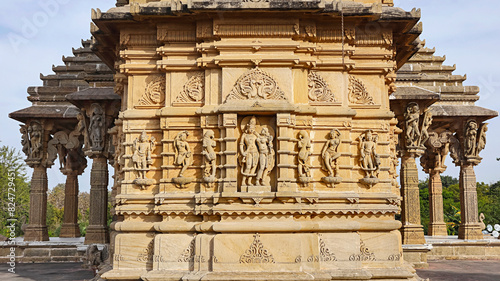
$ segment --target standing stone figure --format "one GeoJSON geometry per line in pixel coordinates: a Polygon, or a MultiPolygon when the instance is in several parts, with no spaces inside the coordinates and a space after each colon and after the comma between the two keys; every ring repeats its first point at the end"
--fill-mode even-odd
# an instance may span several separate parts
{"type": "Polygon", "coordinates": [[[31,151],[30,158],[35,159],[41,159],[42,157],[42,150],[43,152],[42,144],[42,140],[43,132],[41,124],[37,122],[32,122],[28,129],[31,151]]]}
{"type": "Polygon", "coordinates": [[[421,133],[420,141],[419,145],[423,147],[425,144],[425,143],[429,138],[429,127],[431,126],[432,122],[432,114],[430,111],[426,111],[424,116],[421,133]]]}
{"type": "Polygon", "coordinates": [[[132,160],[134,164],[134,168],[138,173],[139,179],[146,179],[146,174],[150,166],[153,162],[152,157],[152,153],[154,150],[156,145],[156,141],[153,136],[150,141],[145,131],[143,131],[140,137],[135,139],[132,146],[133,152],[132,160]]]}
{"type": "Polygon", "coordinates": [[[105,118],[104,111],[99,104],[92,104],[91,109],[92,107],[92,112],[90,117],[89,132],[92,150],[97,151],[102,151],[104,148],[104,138],[105,118]]]}
{"type": "Polygon", "coordinates": [[[377,178],[380,167],[380,159],[376,151],[377,140],[377,136],[373,136],[372,130],[367,130],[360,138],[360,161],[361,167],[366,173],[366,178],[377,178]]]}
{"type": "Polygon", "coordinates": [[[297,144],[299,149],[298,158],[298,165],[299,181],[305,184],[309,183],[311,175],[310,172],[310,168],[307,162],[311,153],[310,151],[311,147],[311,140],[306,130],[300,130],[298,137],[298,142],[297,144]]]}
{"type": "Polygon", "coordinates": [[[192,153],[188,143],[186,140],[189,135],[190,134],[186,131],[182,131],[176,136],[174,141],[175,157],[175,165],[181,166],[182,167],[178,177],[183,177],[183,175],[187,168],[191,165],[192,153]]]}
{"type": "Polygon", "coordinates": [[[240,155],[241,155],[240,162],[242,166],[241,171],[243,177],[242,184],[246,183],[249,187],[253,185],[252,178],[256,177],[255,173],[258,165],[259,159],[259,151],[257,145],[257,140],[259,136],[256,132],[256,119],[254,115],[245,127],[245,130],[241,137],[239,145],[240,155]]]}
{"type": "Polygon", "coordinates": [[[479,138],[477,142],[476,155],[477,156],[479,156],[479,153],[485,148],[486,144],[486,132],[488,131],[487,124],[483,124],[480,131],[479,136],[479,138]]]}
{"type": "Polygon", "coordinates": [[[413,147],[418,146],[418,142],[420,138],[421,134],[419,128],[419,122],[420,112],[419,107],[417,103],[409,103],[404,114],[406,131],[405,135],[406,139],[406,143],[408,147],[413,147]]]}
{"type": "Polygon", "coordinates": [[[323,167],[322,165],[323,170],[327,171],[329,177],[334,177],[338,175],[338,171],[339,169],[338,165],[337,160],[341,155],[341,153],[337,152],[338,147],[340,143],[340,138],[341,134],[338,129],[332,129],[329,135],[330,139],[326,142],[323,148],[321,153],[323,162],[322,161],[323,167]]]}
{"type": "Polygon", "coordinates": [[[477,135],[478,127],[477,123],[473,120],[469,120],[471,121],[468,121],[465,133],[465,144],[464,153],[466,157],[475,156],[477,156],[476,153],[477,135]]]}
{"type": "Polygon", "coordinates": [[[216,154],[215,150],[216,144],[214,131],[208,129],[203,136],[203,150],[202,154],[203,154],[205,159],[204,180],[206,182],[214,182],[216,175],[216,154]]]}
{"type": "Polygon", "coordinates": [[[259,152],[259,166],[256,178],[257,184],[261,184],[259,185],[264,186],[266,185],[264,184],[269,182],[268,176],[274,167],[274,157],[273,140],[273,136],[269,132],[268,127],[263,127],[257,140],[257,144],[259,152]],[[264,175],[266,179],[264,182],[264,175]]]}

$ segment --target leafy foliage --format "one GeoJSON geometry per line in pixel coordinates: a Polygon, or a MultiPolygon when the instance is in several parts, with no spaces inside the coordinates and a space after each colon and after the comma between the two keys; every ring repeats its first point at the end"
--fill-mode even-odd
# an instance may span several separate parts
{"type": "Polygon", "coordinates": [[[27,223],[29,215],[29,201],[30,185],[28,182],[26,174],[26,166],[20,153],[13,148],[6,146],[0,146],[0,206],[0,234],[7,236],[9,235],[10,230],[5,227],[10,224],[9,219],[18,219],[15,222],[15,233],[16,237],[21,236],[23,233],[21,228],[23,224],[27,223]],[[9,207],[14,208],[14,212],[10,213],[9,207]],[[13,218],[11,215],[13,213],[13,218]]]}
{"type": "MultiPolygon", "coordinates": [[[[448,235],[458,235],[458,229],[461,221],[460,204],[460,195],[459,180],[449,176],[443,176],[441,177],[443,188],[443,205],[444,219],[447,225],[448,235]]],[[[484,213],[485,217],[484,224],[493,224],[500,223],[500,181],[493,184],[477,183],[478,209],[480,213],[484,213]]],[[[429,216],[429,197],[428,186],[429,184],[428,179],[419,183],[420,195],[421,219],[425,234],[428,234],[429,216]]]]}

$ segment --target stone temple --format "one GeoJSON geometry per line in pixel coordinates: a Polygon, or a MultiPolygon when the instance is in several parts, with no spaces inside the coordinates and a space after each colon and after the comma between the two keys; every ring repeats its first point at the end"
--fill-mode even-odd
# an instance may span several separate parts
{"type": "Polygon", "coordinates": [[[479,154],[486,144],[487,121],[498,113],[475,105],[479,88],[463,86],[465,77],[458,75],[418,39],[422,29],[419,10],[405,11],[394,6],[392,0],[325,1],[321,0],[192,0],[188,1],[118,0],[116,9],[92,11],[92,41],[83,41],[83,47],[74,51],[75,57],[63,59],[66,65],[54,68],[55,75],[42,76],[44,87],[30,88],[32,107],[11,113],[11,118],[21,121],[23,149],[33,170],[30,219],[24,240],[43,241],[48,239],[46,224],[47,171],[59,157],[61,171],[67,175],[64,225],[60,237],[77,237],[76,212],[77,176],[85,170],[87,157],[93,160],[91,175],[91,214],[85,244],[109,244],[110,256],[100,278],[110,280],[419,280],[412,265],[425,253],[403,255],[403,244],[426,244],[420,220],[417,157],[431,177],[431,235],[446,235],[440,179],[448,153],[461,169],[462,217],[459,239],[482,239],[477,207],[474,168],[481,160],[479,154]],[[108,163],[115,168],[111,194],[114,216],[110,234],[107,227],[108,163]],[[401,212],[401,221],[394,219],[401,212]]]}

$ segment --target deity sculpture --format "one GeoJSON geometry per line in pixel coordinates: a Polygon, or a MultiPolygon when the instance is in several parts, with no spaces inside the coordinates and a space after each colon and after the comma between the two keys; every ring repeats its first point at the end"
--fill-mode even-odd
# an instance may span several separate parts
{"type": "Polygon", "coordinates": [[[430,111],[426,111],[424,115],[421,133],[420,139],[419,146],[424,146],[426,141],[429,139],[429,127],[431,126],[432,122],[432,114],[430,111]]]}
{"type": "Polygon", "coordinates": [[[204,179],[205,182],[210,183],[215,181],[216,173],[216,155],[215,148],[217,144],[215,140],[215,135],[213,130],[207,130],[203,137],[203,150],[202,154],[203,154],[205,160],[204,179]]]}
{"type": "Polygon", "coordinates": [[[466,157],[477,156],[476,152],[477,139],[478,127],[477,123],[473,120],[469,120],[467,123],[465,134],[464,153],[466,157]]]}
{"type": "Polygon", "coordinates": [[[143,131],[140,137],[135,139],[132,146],[133,153],[132,158],[133,163],[134,167],[138,174],[138,179],[135,180],[134,183],[141,186],[142,189],[147,185],[153,184],[154,181],[147,179],[146,174],[149,168],[152,163],[153,165],[152,154],[156,146],[156,139],[153,137],[149,138],[145,131],[143,131]]]}
{"type": "Polygon", "coordinates": [[[28,125],[21,126],[20,132],[22,133],[22,138],[21,143],[23,147],[22,150],[27,156],[28,160],[35,161],[40,161],[43,157],[43,143],[42,145],[43,131],[42,126],[38,121],[33,121],[28,125]]]}
{"type": "Polygon", "coordinates": [[[322,180],[326,183],[332,185],[338,183],[340,183],[342,179],[338,177],[339,171],[338,159],[341,155],[341,153],[337,152],[338,147],[340,144],[340,138],[341,134],[338,129],[332,129],[329,134],[329,139],[325,144],[323,148],[321,153],[322,159],[322,169],[328,172],[328,177],[323,177],[322,180]]]}
{"type": "Polygon", "coordinates": [[[181,131],[183,132],[178,133],[174,140],[174,144],[175,156],[174,164],[177,166],[181,166],[181,169],[177,178],[172,179],[179,187],[183,188],[187,184],[191,183],[194,180],[191,178],[185,177],[184,174],[187,169],[192,163],[192,154],[188,141],[187,143],[187,138],[190,134],[186,131],[181,131]]]}
{"type": "Polygon", "coordinates": [[[243,178],[242,183],[252,187],[252,178],[256,177],[255,171],[256,172],[259,160],[259,150],[257,146],[257,140],[259,136],[256,132],[256,118],[252,117],[246,126],[241,138],[239,145],[240,154],[241,171],[243,178]]]}
{"type": "Polygon", "coordinates": [[[484,124],[483,124],[480,130],[479,137],[478,142],[477,140],[476,156],[479,156],[479,153],[485,148],[486,144],[486,133],[488,130],[487,126],[488,124],[486,123],[484,124]]]}
{"type": "Polygon", "coordinates": [[[91,145],[92,151],[102,151],[104,148],[104,138],[105,120],[105,116],[104,111],[99,104],[92,104],[91,107],[92,109],[90,118],[89,131],[91,145]]]}
{"type": "Polygon", "coordinates": [[[300,130],[298,137],[298,142],[297,144],[299,149],[298,158],[298,164],[299,182],[304,184],[308,184],[311,179],[310,167],[307,162],[311,153],[310,151],[311,147],[311,141],[309,135],[306,130],[300,130]]]}
{"type": "Polygon", "coordinates": [[[406,132],[405,131],[406,142],[407,147],[415,147],[419,145],[418,143],[421,135],[419,128],[419,124],[420,112],[419,107],[417,103],[412,102],[407,105],[406,111],[404,115],[405,121],[405,126],[406,132]]]}
{"type": "Polygon", "coordinates": [[[372,186],[378,182],[378,175],[380,168],[381,162],[379,157],[376,151],[377,146],[378,136],[373,136],[372,130],[367,130],[364,134],[360,136],[359,140],[360,158],[360,165],[362,170],[365,171],[366,175],[362,182],[370,186],[372,186]]]}
{"type": "Polygon", "coordinates": [[[269,129],[267,127],[263,127],[259,136],[257,140],[257,144],[259,152],[259,166],[256,178],[257,184],[260,184],[262,186],[269,185],[269,178],[268,176],[274,167],[274,156],[275,154],[273,146],[273,136],[269,133],[269,129]]]}

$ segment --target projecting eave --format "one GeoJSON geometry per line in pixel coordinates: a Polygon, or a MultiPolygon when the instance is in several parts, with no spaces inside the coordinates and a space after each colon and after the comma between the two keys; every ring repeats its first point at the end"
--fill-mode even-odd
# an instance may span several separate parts
{"type": "Polygon", "coordinates": [[[487,121],[485,120],[491,119],[498,116],[498,112],[496,111],[477,106],[471,105],[445,105],[435,104],[430,107],[430,110],[434,117],[439,118],[437,117],[444,118],[476,118],[482,121],[487,121]]]}
{"type": "Polygon", "coordinates": [[[100,103],[98,102],[120,101],[121,97],[115,93],[113,88],[107,87],[102,88],[88,88],[84,90],[76,92],[66,95],[66,99],[73,104],[81,108],[86,103],[91,102],[100,103]]]}
{"type": "Polygon", "coordinates": [[[13,119],[21,122],[25,124],[27,120],[32,119],[76,119],[76,117],[79,112],[78,108],[72,105],[48,105],[36,106],[36,105],[30,107],[13,112],[9,114],[9,117],[13,119]]]}
{"type": "Polygon", "coordinates": [[[159,1],[142,4],[134,4],[113,8],[104,13],[99,10],[92,10],[92,17],[91,32],[95,38],[92,50],[113,70],[120,43],[120,30],[125,27],[131,27],[135,25],[142,27],[149,24],[154,30],[155,22],[169,19],[180,20],[183,16],[194,22],[198,19],[219,18],[223,12],[254,14],[260,19],[263,13],[279,13],[280,17],[296,14],[301,18],[312,20],[320,17],[338,20],[343,13],[346,21],[357,21],[378,23],[381,27],[393,30],[394,38],[393,42],[396,52],[397,68],[403,66],[412,55],[416,53],[421,44],[418,38],[422,31],[422,25],[418,23],[420,19],[420,10],[414,9],[409,12],[397,7],[383,6],[379,4],[366,4],[355,2],[344,2],[343,6],[339,1],[292,1],[272,0],[264,2],[221,1],[211,0],[198,1],[192,0],[185,4],[175,1],[159,1]]]}

